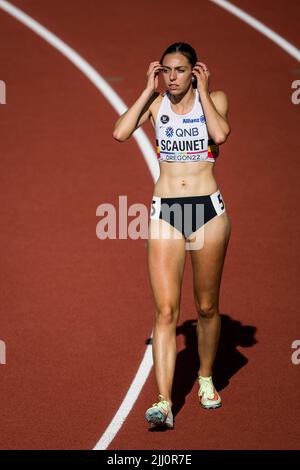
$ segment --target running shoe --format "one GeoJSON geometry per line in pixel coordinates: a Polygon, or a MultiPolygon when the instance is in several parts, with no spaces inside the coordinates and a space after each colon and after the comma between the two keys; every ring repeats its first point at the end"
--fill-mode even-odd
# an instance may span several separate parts
{"type": "Polygon", "coordinates": [[[172,412],[171,407],[168,401],[164,399],[163,395],[158,395],[159,401],[155,403],[146,411],[145,418],[151,425],[155,425],[164,426],[171,429],[174,427],[174,421],[172,412]]]}
{"type": "Polygon", "coordinates": [[[199,376],[198,378],[199,388],[200,386],[198,393],[199,401],[202,407],[206,409],[212,409],[217,408],[221,406],[221,398],[215,388],[211,377],[203,377],[199,376]]]}

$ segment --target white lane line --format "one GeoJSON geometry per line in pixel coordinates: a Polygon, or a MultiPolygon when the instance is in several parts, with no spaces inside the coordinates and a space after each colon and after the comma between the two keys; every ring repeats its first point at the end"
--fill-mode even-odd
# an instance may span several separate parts
{"type": "Polygon", "coordinates": [[[295,59],[300,61],[300,50],[277,33],[238,7],[226,0],[209,0],[212,2],[223,8],[251,26],[258,31],[267,37],[295,59]]]}
{"type": "MultiPolygon", "coordinates": [[[[139,394],[142,389],[147,378],[151,370],[153,364],[152,353],[152,346],[148,345],[145,352],[143,359],[141,363],[134,379],[120,407],[109,425],[100,439],[95,446],[93,450],[105,450],[109,445],[114,438],[118,431],[122,426],[124,422],[132,408],[139,394]]],[[[152,338],[153,331],[150,337],[152,338]]]]}
{"type": "MultiPolygon", "coordinates": [[[[60,52],[78,68],[96,87],[106,98],[115,110],[121,115],[128,108],[118,95],[96,70],[73,49],[43,26],[21,10],[5,0],[0,0],[0,8],[9,14],[29,28],[60,52]]],[[[152,353],[152,346],[148,345],[135,377],[124,399],[114,417],[109,425],[95,446],[93,450],[102,450],[106,449],[117,433],[130,412],[144,385],[153,366],[152,353]]],[[[143,130],[139,128],[133,134],[133,135],[145,159],[154,181],[158,180],[159,172],[159,166],[156,155],[150,142],[143,130]]]]}

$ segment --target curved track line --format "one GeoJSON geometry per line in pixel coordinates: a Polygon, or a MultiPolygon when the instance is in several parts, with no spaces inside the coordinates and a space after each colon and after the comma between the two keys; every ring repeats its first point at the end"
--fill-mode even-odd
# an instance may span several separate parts
{"type": "MultiPolygon", "coordinates": [[[[120,114],[126,111],[127,107],[117,94],[96,70],[73,49],[43,26],[21,10],[8,2],[4,0],[0,0],[0,8],[12,16],[33,31],[60,52],[82,72],[96,87],[106,98],[115,110],[120,114]]],[[[142,389],[147,379],[153,365],[152,354],[152,346],[148,345],[141,363],[125,397],[114,417],[109,425],[95,446],[93,450],[105,450],[117,433],[130,412],[142,389]]],[[[141,129],[137,129],[133,135],[145,159],[154,181],[158,180],[159,172],[159,166],[156,155],[150,142],[146,135],[141,129]]]]}
{"type": "Polygon", "coordinates": [[[300,61],[300,50],[298,49],[292,44],[286,40],[277,33],[272,30],[261,22],[257,20],[252,16],[248,14],[244,11],[228,1],[224,0],[209,0],[212,2],[225,9],[242,20],[267,37],[272,41],[297,60],[300,61]]]}
{"type": "MultiPolygon", "coordinates": [[[[100,439],[95,446],[93,450],[105,450],[114,438],[126,419],[134,404],[149,374],[153,364],[152,353],[152,346],[148,345],[141,363],[134,379],[122,403],[114,417],[100,439]]],[[[152,338],[153,331],[151,335],[152,338]]]]}

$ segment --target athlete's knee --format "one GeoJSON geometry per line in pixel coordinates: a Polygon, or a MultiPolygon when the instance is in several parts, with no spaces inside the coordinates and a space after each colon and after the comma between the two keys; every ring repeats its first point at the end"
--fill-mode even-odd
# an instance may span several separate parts
{"type": "Polygon", "coordinates": [[[196,303],[196,307],[198,315],[200,319],[211,319],[220,313],[217,305],[213,303],[207,302],[204,303],[196,303]]]}
{"type": "Polygon", "coordinates": [[[170,304],[166,304],[161,306],[156,309],[156,323],[165,325],[176,324],[178,315],[178,307],[176,307],[170,304]]]}

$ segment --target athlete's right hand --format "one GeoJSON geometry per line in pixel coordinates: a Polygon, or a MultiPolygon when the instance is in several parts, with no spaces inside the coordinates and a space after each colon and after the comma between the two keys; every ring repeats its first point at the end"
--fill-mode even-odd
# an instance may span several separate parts
{"type": "Polygon", "coordinates": [[[158,81],[159,73],[162,69],[162,67],[159,62],[160,61],[155,61],[150,63],[147,73],[147,86],[146,88],[151,91],[155,91],[157,89],[158,85],[158,81]]]}

